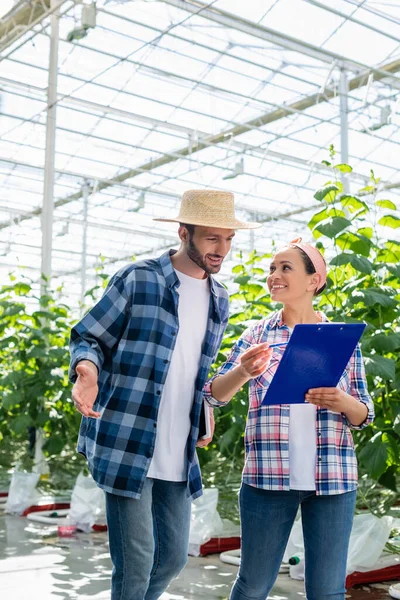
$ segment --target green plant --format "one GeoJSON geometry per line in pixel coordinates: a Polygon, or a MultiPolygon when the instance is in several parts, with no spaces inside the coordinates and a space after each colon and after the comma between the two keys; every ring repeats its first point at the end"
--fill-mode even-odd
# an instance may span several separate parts
{"type": "Polygon", "coordinates": [[[80,419],[72,403],[67,373],[69,360],[68,347],[71,320],[69,308],[60,301],[62,289],[55,292],[48,290],[40,296],[36,296],[32,283],[23,276],[18,280],[12,274],[9,285],[0,287],[0,436],[2,448],[0,455],[0,464],[7,469],[18,463],[27,470],[32,467],[35,443],[38,432],[43,432],[44,440],[43,452],[50,464],[54,457],[61,456],[65,460],[75,462],[75,444],[80,419]]]}
{"type": "MultiPolygon", "coordinates": [[[[350,165],[326,163],[332,167],[333,178],[313,196],[323,205],[308,223],[321,251],[329,258],[329,276],[328,287],[318,306],[334,321],[362,320],[368,325],[361,342],[369,389],[375,403],[376,417],[372,426],[353,433],[361,472],[393,491],[397,492],[400,458],[400,362],[398,356],[400,345],[400,242],[387,233],[400,228],[400,218],[396,215],[397,207],[391,200],[379,197],[379,180],[371,170],[369,183],[355,195],[344,192],[339,176],[351,172],[350,165]]],[[[331,147],[331,161],[334,157],[334,151],[331,147]]]]}

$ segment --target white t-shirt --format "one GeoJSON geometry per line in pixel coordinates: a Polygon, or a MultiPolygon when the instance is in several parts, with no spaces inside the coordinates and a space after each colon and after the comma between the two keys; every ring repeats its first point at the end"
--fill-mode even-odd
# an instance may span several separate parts
{"type": "MultiPolygon", "coordinates": [[[[315,478],[317,449],[316,442],[316,406],[309,404],[290,404],[289,433],[289,458],[290,480],[290,489],[299,490],[316,490],[315,478]]],[[[294,330],[289,328],[290,334],[294,330]]]]}
{"type": "Polygon", "coordinates": [[[210,293],[208,278],[204,279],[197,279],[176,271],[181,284],[177,289],[179,296],[178,314],[179,326],[176,342],[160,402],[157,424],[157,430],[154,453],[147,475],[148,477],[170,481],[185,481],[187,477],[187,453],[186,448],[191,426],[190,414],[194,398],[195,384],[201,358],[202,345],[206,332],[208,320],[210,293]]]}

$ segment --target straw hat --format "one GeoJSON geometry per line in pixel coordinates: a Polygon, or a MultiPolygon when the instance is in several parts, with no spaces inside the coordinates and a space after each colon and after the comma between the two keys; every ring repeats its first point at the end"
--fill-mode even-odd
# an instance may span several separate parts
{"type": "Polygon", "coordinates": [[[214,190],[189,190],[183,193],[181,204],[180,211],[176,218],[154,218],[155,221],[170,222],[175,222],[210,227],[230,229],[254,229],[262,226],[262,223],[250,222],[243,222],[236,219],[234,207],[234,195],[230,192],[214,190]]]}

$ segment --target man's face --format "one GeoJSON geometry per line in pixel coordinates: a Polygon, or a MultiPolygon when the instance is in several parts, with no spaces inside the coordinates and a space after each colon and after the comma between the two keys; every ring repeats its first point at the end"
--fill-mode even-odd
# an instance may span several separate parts
{"type": "Polygon", "coordinates": [[[232,240],[235,234],[234,230],[196,226],[192,235],[184,228],[187,234],[184,242],[187,254],[191,260],[208,274],[213,274],[219,272],[223,261],[231,247],[232,240]]]}

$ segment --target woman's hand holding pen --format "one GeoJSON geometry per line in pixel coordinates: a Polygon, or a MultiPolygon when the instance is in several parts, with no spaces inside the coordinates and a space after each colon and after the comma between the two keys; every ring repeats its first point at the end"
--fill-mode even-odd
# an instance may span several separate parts
{"type": "Polygon", "coordinates": [[[267,369],[273,352],[272,348],[270,348],[268,343],[260,343],[262,344],[253,345],[240,356],[240,364],[238,368],[247,379],[255,378],[259,376],[267,369]]]}
{"type": "Polygon", "coordinates": [[[240,357],[240,361],[233,369],[222,375],[216,377],[213,381],[211,387],[211,391],[214,398],[219,401],[224,403],[229,402],[241,387],[251,379],[257,377],[263,373],[268,367],[273,350],[269,347],[268,343],[262,343],[249,347],[240,357]]]}

